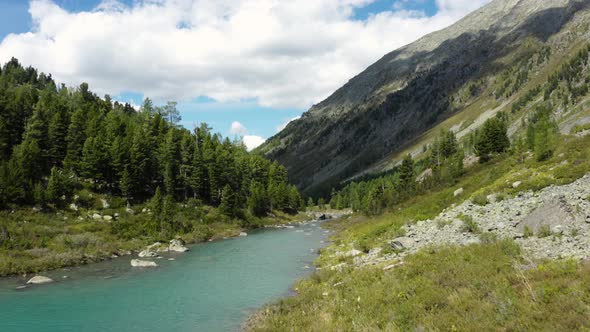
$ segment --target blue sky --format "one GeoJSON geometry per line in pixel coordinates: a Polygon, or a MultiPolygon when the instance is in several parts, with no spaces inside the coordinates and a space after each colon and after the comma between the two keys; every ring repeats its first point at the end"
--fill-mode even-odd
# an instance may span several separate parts
{"type": "MultiPolygon", "coordinates": [[[[206,122],[216,131],[228,136],[235,136],[236,132],[230,130],[232,123],[239,122],[241,126],[240,134],[265,138],[274,135],[280,126],[299,116],[313,104],[319,102],[357,73],[386,53],[423,35],[452,23],[474,8],[454,8],[452,3],[464,3],[464,0],[445,0],[449,8],[438,8],[436,0],[376,0],[361,8],[351,6],[353,15],[334,16],[340,6],[338,0],[322,0],[322,6],[289,7],[290,0],[284,2],[285,9],[268,21],[269,11],[264,11],[242,27],[224,19],[232,14],[238,17],[250,11],[217,7],[214,0],[210,6],[186,5],[182,8],[164,4],[151,11],[146,7],[136,11],[137,0],[119,1],[128,6],[128,12],[107,11],[90,19],[77,15],[92,11],[105,0],[40,0],[31,4],[25,0],[0,0],[0,60],[4,61],[14,55],[24,63],[49,72],[68,85],[76,85],[86,80],[97,93],[108,93],[116,99],[139,105],[145,96],[162,103],[168,100],[178,100],[184,126],[192,127],[193,123],[206,122]],[[129,17],[129,23],[120,23],[109,31],[101,21],[107,17],[129,17]],[[164,22],[177,22],[167,35],[160,22],[151,23],[154,13],[164,22]],[[42,25],[41,31],[32,30],[32,14],[42,25]],[[35,38],[20,36],[5,38],[10,34],[22,34],[31,31],[35,38]],[[270,25],[278,32],[262,38],[270,25]],[[148,43],[142,43],[136,35],[147,34],[148,43]],[[239,43],[245,38],[242,32],[253,38],[247,43],[239,43]],[[403,14],[400,9],[415,11],[421,14],[403,14]],[[391,14],[379,20],[374,17],[380,13],[391,14]],[[138,51],[130,55],[125,48],[130,43],[129,49],[138,51]],[[204,32],[219,29],[210,36],[204,32]],[[79,38],[69,38],[74,32],[79,38]],[[61,19],[64,25],[54,24],[61,19]],[[223,36],[224,31],[234,31],[223,36]],[[227,26],[219,30],[221,23],[227,26]],[[186,32],[195,34],[187,37],[186,32]]],[[[476,0],[483,4],[489,0],[476,0]]]]}

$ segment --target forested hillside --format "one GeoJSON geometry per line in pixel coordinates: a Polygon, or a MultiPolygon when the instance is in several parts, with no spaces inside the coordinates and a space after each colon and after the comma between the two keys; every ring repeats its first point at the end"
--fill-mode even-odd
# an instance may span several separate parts
{"type": "MultiPolygon", "coordinates": [[[[95,235],[102,232],[117,239],[165,239],[181,234],[190,234],[200,229],[197,239],[205,239],[214,235],[215,230],[202,231],[203,225],[240,220],[242,225],[256,223],[258,218],[280,211],[294,213],[305,205],[296,188],[288,183],[285,169],[277,163],[247,152],[243,144],[213,133],[205,123],[192,130],[181,127],[179,113],[174,102],[158,107],[147,98],[139,110],[112,100],[108,95],[102,98],[91,92],[85,82],[75,89],[57,85],[50,75],[39,73],[32,67],[23,68],[15,58],[0,69],[0,208],[5,211],[0,214],[0,247],[13,256],[20,250],[51,247],[59,233],[95,235]],[[75,230],[67,229],[73,218],[79,224],[75,230]],[[84,223],[95,225],[87,229],[81,229],[84,223]],[[54,224],[56,220],[69,221],[60,225],[54,224]]],[[[71,244],[72,239],[62,239],[68,248],[60,248],[55,251],[79,249],[82,256],[91,245],[83,241],[80,248],[71,244]]],[[[20,271],[12,266],[3,268],[0,256],[0,273],[20,271]]],[[[13,257],[15,262],[36,258],[29,255],[24,258],[13,257]]],[[[95,239],[90,241],[100,247],[99,241],[112,241],[95,239]]],[[[58,261],[57,266],[70,264],[58,261]]]]}

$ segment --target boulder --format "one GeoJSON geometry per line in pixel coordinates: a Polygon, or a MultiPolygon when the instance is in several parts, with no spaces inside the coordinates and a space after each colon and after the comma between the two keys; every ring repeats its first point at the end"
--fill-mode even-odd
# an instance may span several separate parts
{"type": "Polygon", "coordinates": [[[107,209],[111,206],[110,205],[106,199],[101,199],[101,201],[103,209],[107,209]]]}
{"type": "Polygon", "coordinates": [[[170,251],[177,252],[186,252],[190,250],[188,248],[184,246],[184,244],[181,240],[177,239],[174,239],[170,241],[170,244],[168,248],[170,251]]]}
{"type": "Polygon", "coordinates": [[[96,213],[95,213],[92,215],[92,219],[95,220],[102,220],[102,216],[100,214],[96,213]]]}
{"type": "Polygon", "coordinates": [[[415,241],[412,239],[408,237],[400,237],[393,240],[392,240],[390,244],[393,250],[401,250],[408,249],[412,247],[415,241]]]}
{"type": "Polygon", "coordinates": [[[517,181],[513,183],[512,186],[515,190],[517,188],[523,183],[521,181],[517,181]]]}
{"type": "Polygon", "coordinates": [[[44,284],[53,282],[54,281],[50,278],[43,276],[36,276],[27,281],[27,284],[44,284]]]}
{"type": "Polygon", "coordinates": [[[74,204],[76,203],[72,203],[69,205],[69,209],[73,211],[78,211],[79,209],[78,205],[74,204]]]}
{"type": "Polygon", "coordinates": [[[246,232],[240,232],[239,236],[242,237],[244,237],[248,235],[246,232]]]}
{"type": "Polygon", "coordinates": [[[432,168],[429,168],[424,171],[416,178],[416,182],[419,183],[420,183],[424,182],[427,178],[431,178],[433,176],[433,172],[432,168]]]}
{"type": "Polygon", "coordinates": [[[464,189],[462,188],[460,188],[454,191],[454,197],[456,197],[464,193],[464,189]]]}
{"type": "Polygon", "coordinates": [[[142,258],[145,257],[154,257],[159,256],[156,253],[148,249],[142,251],[137,255],[142,258]]]}
{"type": "Polygon", "coordinates": [[[138,259],[135,259],[131,260],[131,266],[134,267],[156,267],[158,266],[155,262],[151,261],[140,260],[138,259]]]}
{"type": "Polygon", "coordinates": [[[524,232],[525,227],[531,230],[536,234],[542,226],[549,227],[552,231],[561,232],[564,228],[565,225],[570,225],[575,224],[577,217],[575,208],[568,203],[564,197],[553,197],[546,200],[537,208],[528,215],[518,224],[517,229],[520,232],[524,232]]]}
{"type": "Polygon", "coordinates": [[[104,215],[103,218],[105,221],[112,221],[113,219],[113,217],[109,215],[104,215]]]}

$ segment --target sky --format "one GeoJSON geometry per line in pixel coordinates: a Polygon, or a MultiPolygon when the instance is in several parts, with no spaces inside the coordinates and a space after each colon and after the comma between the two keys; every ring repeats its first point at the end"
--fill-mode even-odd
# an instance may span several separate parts
{"type": "Polygon", "coordinates": [[[25,66],[32,66],[52,75],[60,83],[73,87],[87,81],[93,91],[101,96],[108,94],[117,100],[139,106],[146,96],[160,104],[173,100],[178,102],[183,127],[191,128],[197,123],[206,122],[217,132],[230,137],[241,137],[248,148],[252,149],[279,131],[315,104],[320,102],[353,77],[384,55],[427,34],[450,25],[491,0],[63,0],[0,0],[0,62],[4,63],[14,56],[25,66]]]}

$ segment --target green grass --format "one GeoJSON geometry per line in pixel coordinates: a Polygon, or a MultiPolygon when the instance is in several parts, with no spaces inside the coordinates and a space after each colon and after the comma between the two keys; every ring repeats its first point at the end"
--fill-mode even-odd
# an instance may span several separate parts
{"type": "Polygon", "coordinates": [[[540,330],[549,331],[583,330],[590,328],[590,266],[570,261],[550,262],[528,270],[521,269],[520,248],[511,241],[497,241],[486,245],[474,245],[464,248],[453,247],[423,250],[417,254],[406,258],[404,265],[385,272],[379,267],[367,267],[340,273],[324,270],[317,272],[312,278],[301,281],[296,285],[299,295],[284,299],[262,310],[250,323],[251,331],[411,331],[415,330],[436,331],[487,331],[491,330],[534,331],[540,330]]]}
{"type": "MultiPolygon", "coordinates": [[[[579,138],[563,136],[550,160],[539,162],[532,158],[521,163],[509,155],[504,155],[488,163],[470,168],[453,186],[432,190],[390,209],[386,214],[372,218],[356,215],[329,222],[327,226],[337,231],[333,245],[323,249],[316,263],[320,270],[310,278],[295,284],[298,295],[284,299],[263,309],[249,321],[248,329],[255,331],[472,331],[480,330],[551,331],[590,330],[590,264],[571,261],[536,262],[537,268],[522,258],[519,247],[510,240],[499,239],[491,233],[480,231],[472,220],[463,216],[466,230],[479,234],[482,243],[465,247],[431,247],[404,258],[404,265],[383,272],[383,265],[399,262],[395,259],[378,266],[351,267],[352,260],[333,257],[334,252],[356,246],[364,251],[379,247],[391,251],[388,241],[403,234],[403,225],[421,220],[431,220],[450,205],[462,203],[467,197],[484,197],[492,193],[501,198],[511,197],[524,190],[538,190],[547,186],[571,183],[590,171],[590,137],[579,138]],[[350,264],[340,271],[332,271],[329,267],[342,262],[350,264]],[[452,191],[459,187],[464,188],[464,195],[455,198],[452,191]],[[523,182],[517,189],[511,185],[516,181],[523,182]],[[569,160],[567,165],[560,164],[564,160],[569,160]]],[[[525,230],[525,236],[534,236],[532,229],[525,230]]]]}

